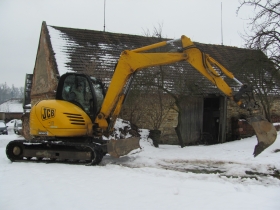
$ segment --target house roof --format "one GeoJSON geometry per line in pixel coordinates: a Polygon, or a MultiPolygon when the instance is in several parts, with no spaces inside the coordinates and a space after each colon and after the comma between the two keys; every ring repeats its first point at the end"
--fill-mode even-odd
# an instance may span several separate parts
{"type": "MultiPolygon", "coordinates": [[[[61,75],[67,72],[92,72],[97,77],[102,79],[104,83],[109,83],[113,73],[116,64],[122,51],[134,49],[169,39],[161,39],[153,37],[149,37],[91,30],[60,27],[47,25],[43,21],[43,27],[46,27],[49,33],[51,45],[54,55],[59,73],[61,75]]],[[[220,45],[205,44],[195,42],[195,45],[202,51],[208,54],[219,62],[234,74],[242,82],[246,83],[249,78],[253,78],[255,69],[251,68],[253,64],[257,66],[261,63],[269,63],[271,69],[271,65],[268,61],[266,56],[260,51],[220,45]]],[[[145,74],[155,77],[158,72],[164,69],[164,81],[166,88],[174,91],[180,89],[180,85],[185,87],[181,90],[187,92],[195,90],[200,93],[206,94],[213,93],[219,93],[221,92],[191,66],[186,62],[180,62],[175,64],[166,66],[162,68],[151,68],[147,71],[141,71],[138,81],[141,84],[141,78],[145,78],[145,74]]],[[[235,91],[239,89],[239,85],[230,80],[225,79],[235,91]]],[[[171,50],[170,45],[161,49],[167,52],[171,50]]]]}
{"type": "Polygon", "coordinates": [[[16,113],[23,113],[23,108],[22,99],[11,99],[7,101],[2,103],[1,105],[0,103],[0,112],[11,113],[11,112],[16,113]]]}

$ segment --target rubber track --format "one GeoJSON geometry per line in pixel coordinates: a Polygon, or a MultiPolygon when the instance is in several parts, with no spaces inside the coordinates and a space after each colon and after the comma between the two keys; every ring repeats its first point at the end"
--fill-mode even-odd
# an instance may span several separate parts
{"type": "Polygon", "coordinates": [[[10,159],[13,163],[14,161],[21,162],[35,162],[56,163],[57,163],[80,164],[78,163],[89,165],[97,165],[101,162],[103,157],[105,153],[102,149],[100,145],[93,143],[83,143],[71,142],[51,141],[47,141],[41,142],[43,141],[33,142],[31,143],[25,140],[14,140],[10,142],[9,142],[6,148],[6,154],[9,160],[10,159]],[[25,147],[33,147],[39,149],[46,149],[47,146],[49,151],[51,151],[51,149],[49,149],[49,145],[53,146],[54,147],[59,146],[59,147],[66,150],[72,147],[74,148],[78,147],[85,148],[90,148],[92,151],[92,156],[94,157],[91,161],[81,160],[73,160],[75,159],[65,160],[60,159],[54,160],[49,159],[51,158],[46,158],[42,159],[40,158],[32,157],[32,159],[26,159],[28,158],[21,156],[23,155],[19,155],[19,157],[16,156],[12,153],[11,146],[15,144],[20,147],[24,150],[25,147]]]}

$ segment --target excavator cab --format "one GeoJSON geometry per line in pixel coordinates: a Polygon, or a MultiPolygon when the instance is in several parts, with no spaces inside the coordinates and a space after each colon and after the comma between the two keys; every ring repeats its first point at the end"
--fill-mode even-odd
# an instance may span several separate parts
{"type": "MultiPolygon", "coordinates": [[[[105,95],[105,91],[104,84],[100,80],[89,76],[84,74],[66,73],[60,78],[56,96],[56,99],[66,101],[74,104],[80,107],[90,118],[92,123],[95,119],[97,117],[97,113],[99,113],[104,100],[105,95]]],[[[131,151],[140,147],[138,137],[126,138],[128,139],[115,140],[107,141],[107,153],[114,157],[119,157],[127,154],[131,151]]],[[[96,128],[93,122],[92,124],[93,126],[93,135],[97,136],[105,135],[105,133],[99,131],[97,126],[96,128]]],[[[110,118],[105,119],[109,125],[110,122],[110,118]]]]}
{"type": "Polygon", "coordinates": [[[84,110],[93,122],[95,119],[96,115],[99,111],[103,102],[105,96],[105,92],[104,85],[100,80],[89,76],[84,74],[66,73],[60,78],[57,90],[56,97],[57,100],[62,100],[70,102],[78,106],[84,110]]]}

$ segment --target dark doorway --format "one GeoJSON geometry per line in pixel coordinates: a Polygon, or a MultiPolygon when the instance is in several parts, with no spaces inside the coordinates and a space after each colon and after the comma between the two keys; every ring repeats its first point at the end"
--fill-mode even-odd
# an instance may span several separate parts
{"type": "Polygon", "coordinates": [[[215,144],[219,142],[219,137],[220,117],[220,97],[213,97],[209,98],[204,98],[203,117],[203,142],[206,144],[215,144]]]}

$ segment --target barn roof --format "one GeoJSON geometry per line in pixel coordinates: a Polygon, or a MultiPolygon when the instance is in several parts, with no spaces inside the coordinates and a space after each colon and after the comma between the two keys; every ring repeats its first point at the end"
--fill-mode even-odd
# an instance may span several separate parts
{"type": "MultiPolygon", "coordinates": [[[[43,21],[43,27],[46,27],[50,37],[50,41],[56,62],[58,71],[60,75],[70,71],[79,72],[90,72],[108,84],[112,76],[116,64],[122,51],[126,50],[130,50],[165,40],[170,40],[151,37],[107,32],[91,30],[60,27],[47,25],[43,21]]],[[[262,64],[270,64],[266,68],[271,69],[271,63],[269,63],[266,56],[260,50],[252,50],[228,46],[199,43],[195,42],[195,45],[204,52],[210,55],[234,74],[242,82],[246,83],[246,79],[254,77],[255,66],[262,64]]],[[[180,89],[185,92],[194,91],[204,94],[220,93],[220,91],[204,78],[191,66],[185,62],[180,62],[173,65],[165,66],[161,68],[150,68],[150,70],[141,72],[139,78],[145,81],[145,74],[151,76],[152,74],[155,78],[158,72],[164,69],[164,84],[166,88],[174,91],[180,89]],[[184,88],[179,87],[184,85],[184,88]]],[[[239,89],[237,84],[231,82],[233,81],[226,80],[235,90],[239,89]]],[[[161,49],[167,51],[171,50],[170,46],[161,49]]]]}

